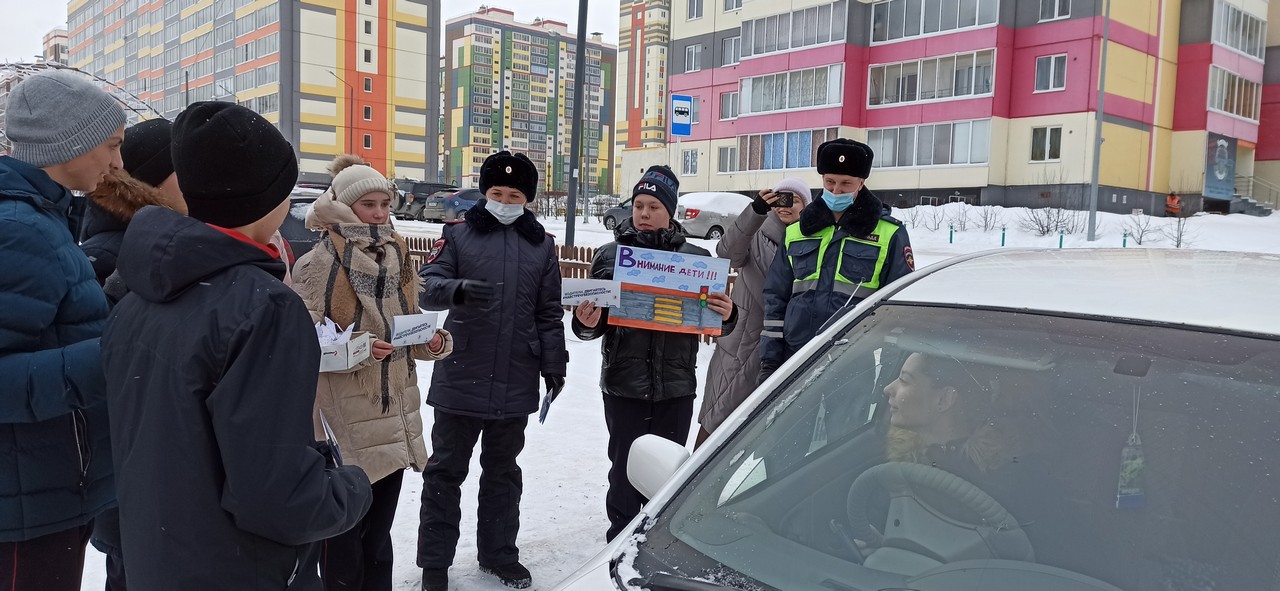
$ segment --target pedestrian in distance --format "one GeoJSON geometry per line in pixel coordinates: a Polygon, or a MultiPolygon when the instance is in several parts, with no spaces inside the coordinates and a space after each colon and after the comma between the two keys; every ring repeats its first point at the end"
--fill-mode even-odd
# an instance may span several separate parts
{"type": "Polygon", "coordinates": [[[331,164],[332,186],[313,203],[307,215],[307,227],[324,233],[314,248],[300,258],[295,269],[293,288],[303,297],[315,323],[328,318],[341,326],[373,334],[372,355],[347,371],[321,373],[315,403],[315,439],[325,439],[324,423],[329,424],[345,463],[362,468],[372,483],[372,504],[364,519],[353,529],[323,542],[320,563],[321,578],[326,590],[391,591],[394,553],[390,531],[395,517],[405,468],[421,471],[427,463],[420,406],[416,360],[434,361],[448,357],[453,342],[448,332],[439,329],[429,343],[393,348],[390,333],[394,316],[418,313],[418,279],[407,244],[390,223],[390,206],[397,187],[357,155],[341,155],[331,164]]]}
{"type": "Polygon", "coordinates": [[[486,197],[466,212],[465,220],[446,225],[419,273],[426,280],[420,300],[424,309],[450,310],[445,326],[454,335],[454,353],[435,365],[427,401],[434,409],[431,442],[432,453],[424,472],[417,563],[423,570],[422,588],[426,591],[446,591],[459,537],[461,490],[477,440],[481,444],[477,538],[479,568],[511,588],[530,587],[533,576],[521,562],[517,542],[523,481],[517,459],[524,446],[528,415],[538,410],[542,381],[552,401],[564,387],[568,358],[564,336],[560,267],[554,241],[525,205],[535,198],[539,181],[536,166],[524,155],[502,151],[487,157],[480,170],[479,189],[486,197]]]}
{"type": "Polygon", "coordinates": [[[275,126],[247,108],[224,102],[197,102],[178,115],[172,130],[172,158],[191,217],[160,207],[143,207],[126,230],[117,266],[129,293],[115,306],[102,339],[123,545],[129,587],[143,591],[181,589],[222,590],[264,589],[319,590],[318,543],[357,526],[371,504],[370,482],[361,468],[337,463],[314,439],[312,419],[321,353],[305,302],[281,281],[285,266],[268,242],[287,214],[298,168],[295,152],[275,126]]]}
{"type": "Polygon", "coordinates": [[[815,338],[829,320],[914,269],[914,259],[906,227],[890,215],[890,210],[866,186],[874,156],[871,147],[853,140],[838,138],[819,145],[816,168],[823,181],[823,196],[804,209],[798,222],[787,228],[782,246],[778,249],[764,285],[765,315],[761,340],[761,383],[800,348],[815,338]]]}
{"type": "Polygon", "coordinates": [[[85,551],[95,517],[116,504],[99,340],[109,308],[89,261],[78,248],[69,214],[74,191],[93,192],[110,172],[121,168],[120,146],[124,139],[126,116],[116,99],[72,71],[49,69],[20,81],[9,94],[3,127],[12,144],[12,156],[0,156],[0,348],[0,589],[19,591],[79,591],[85,551]]]}
{"type": "MultiPolygon", "coordinates": [[[[655,434],[683,445],[687,443],[697,391],[696,366],[700,337],[696,335],[608,325],[608,310],[588,301],[576,307],[572,325],[575,335],[586,341],[603,337],[600,385],[603,391],[606,426],[609,432],[608,455],[611,463],[605,509],[610,523],[605,539],[613,540],[638,513],[646,500],[627,480],[627,455],[633,442],[642,435],[655,434]]],[[[674,219],[679,183],[669,166],[651,166],[633,189],[633,215],[615,228],[615,240],[597,249],[591,265],[592,279],[612,279],[619,245],[705,256],[710,252],[686,241],[682,228],[674,219]]],[[[722,336],[734,333],[739,313],[727,293],[711,293],[706,306],[723,317],[722,336]]]]}
{"type": "Polygon", "coordinates": [[[762,190],[741,213],[716,245],[716,256],[729,259],[732,267],[738,270],[731,296],[740,313],[738,326],[734,333],[718,338],[715,352],[708,367],[707,382],[699,415],[699,430],[696,443],[700,445],[755,389],[759,381],[760,363],[759,347],[764,315],[763,289],[765,281],[779,245],[783,243],[787,227],[796,222],[812,196],[811,190],[800,178],[786,178],[772,188],[762,190]]]}

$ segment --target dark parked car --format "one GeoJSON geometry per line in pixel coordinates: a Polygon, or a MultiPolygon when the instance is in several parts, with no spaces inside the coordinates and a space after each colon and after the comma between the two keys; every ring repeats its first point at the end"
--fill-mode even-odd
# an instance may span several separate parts
{"type": "Polygon", "coordinates": [[[393,214],[397,219],[416,220],[423,220],[422,211],[425,204],[429,198],[444,191],[455,192],[459,189],[453,185],[447,183],[420,181],[409,179],[397,179],[395,183],[403,195],[403,200],[393,209],[393,214]]]}
{"type": "Polygon", "coordinates": [[[307,229],[305,225],[305,216],[310,206],[325,190],[300,186],[295,188],[290,197],[291,203],[290,211],[280,228],[281,235],[288,241],[291,249],[296,257],[300,257],[311,249],[320,238],[320,233],[307,229]]]}
{"type": "Polygon", "coordinates": [[[418,219],[429,221],[442,222],[465,219],[466,212],[478,201],[484,198],[482,193],[477,189],[464,189],[453,191],[441,191],[427,198],[418,219]]]}

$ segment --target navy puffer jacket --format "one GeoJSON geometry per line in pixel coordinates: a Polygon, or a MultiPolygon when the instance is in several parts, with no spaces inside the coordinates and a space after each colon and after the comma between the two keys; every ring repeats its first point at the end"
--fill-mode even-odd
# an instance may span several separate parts
{"type": "Polygon", "coordinates": [[[73,239],[67,216],[73,195],[38,168],[8,157],[0,157],[0,282],[0,542],[23,541],[83,525],[115,502],[99,338],[107,313],[107,303],[90,264],[73,239]]]}

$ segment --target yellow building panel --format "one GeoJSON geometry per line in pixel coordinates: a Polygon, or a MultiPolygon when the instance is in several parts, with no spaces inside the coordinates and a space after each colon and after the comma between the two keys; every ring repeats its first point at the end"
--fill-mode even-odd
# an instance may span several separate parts
{"type": "Polygon", "coordinates": [[[1202,130],[1191,131],[1173,132],[1170,153],[1168,160],[1178,165],[1171,167],[1168,178],[1169,190],[1177,193],[1194,192],[1202,191],[1204,187],[1204,167],[1207,138],[1206,132],[1202,130]]]}
{"type": "Polygon", "coordinates": [[[124,39],[120,39],[103,47],[103,54],[106,55],[121,48],[125,43],[124,39]]]}
{"type": "Polygon", "coordinates": [[[67,4],[67,13],[72,14],[81,9],[87,4],[88,4],[89,0],[70,0],[67,4]]]}
{"type": "Polygon", "coordinates": [[[411,23],[426,26],[428,21],[429,14],[427,5],[413,2],[408,2],[400,0],[391,0],[389,11],[393,18],[398,21],[411,23]]]}
{"type": "Polygon", "coordinates": [[[991,162],[995,166],[1004,165],[1004,185],[1068,184],[1088,182],[1091,177],[1093,113],[1081,112],[1048,116],[1010,119],[1003,135],[996,135],[997,126],[993,126],[991,162]],[[1031,162],[1033,130],[1038,127],[1061,127],[1060,158],[1054,161],[1040,162],[1031,162]],[[995,158],[1001,148],[1005,151],[1003,163],[995,158]]]}
{"type": "Polygon", "coordinates": [[[1147,184],[1147,170],[1149,158],[1149,133],[1141,130],[1119,125],[1103,123],[1103,136],[1105,140],[1102,150],[1102,159],[1099,177],[1100,184],[1119,187],[1145,189],[1147,184]]]}
{"type": "Polygon", "coordinates": [[[1155,126],[1165,128],[1172,128],[1176,94],[1176,87],[1178,68],[1176,64],[1162,61],[1159,80],[1159,89],[1156,96],[1155,111],[1155,126]]]}
{"type": "Polygon", "coordinates": [[[213,29],[213,23],[209,22],[191,31],[184,35],[180,36],[179,41],[180,43],[184,43],[206,34],[210,34],[213,29]]]}
{"type": "Polygon", "coordinates": [[[1111,0],[1111,18],[1115,21],[1129,26],[1148,34],[1155,34],[1157,29],[1161,0],[1111,0]]]}
{"type": "Polygon", "coordinates": [[[349,92],[346,88],[335,81],[338,87],[310,84],[301,84],[300,89],[302,93],[312,94],[342,99],[345,99],[349,92]],[[341,89],[340,93],[337,89],[341,89]]]}
{"type": "Polygon", "coordinates": [[[1166,128],[1156,128],[1151,132],[1154,134],[1152,150],[1154,157],[1152,161],[1152,168],[1147,176],[1150,180],[1148,190],[1159,193],[1166,193],[1170,191],[1169,178],[1171,166],[1172,142],[1173,131],[1166,128]]]}
{"type": "Polygon", "coordinates": [[[1150,102],[1154,86],[1155,69],[1153,57],[1145,53],[1113,42],[1108,48],[1106,89],[1107,93],[1146,103],[1150,102]]]}
{"type": "Polygon", "coordinates": [[[185,19],[189,17],[199,10],[213,5],[215,0],[201,0],[193,5],[179,12],[179,19],[185,19]]]}

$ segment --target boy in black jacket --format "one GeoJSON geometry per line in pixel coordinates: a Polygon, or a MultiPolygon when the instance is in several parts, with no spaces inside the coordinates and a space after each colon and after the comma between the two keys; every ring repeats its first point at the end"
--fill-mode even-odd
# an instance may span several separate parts
{"type": "Polygon", "coordinates": [[[102,342],[124,549],[131,589],[320,589],[313,543],[353,528],[370,506],[370,482],[357,466],[332,467],[312,443],[312,412],[321,351],[304,301],[280,281],[285,268],[268,242],[285,217],[298,169],[292,148],[271,123],[249,110],[227,102],[195,103],[177,118],[172,131],[173,164],[192,217],[154,206],[141,209],[126,232],[117,266],[129,292],[112,311],[102,342]]]}

